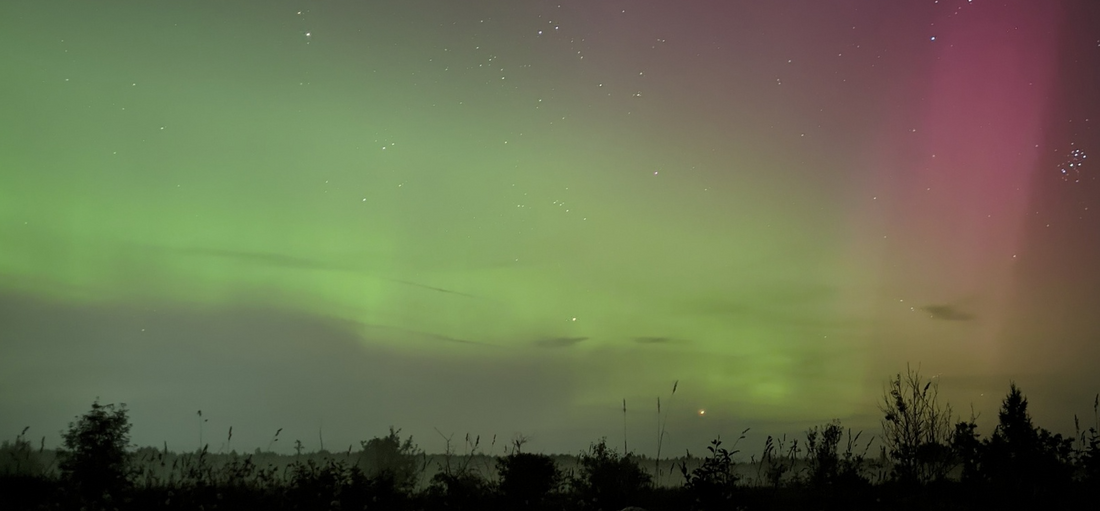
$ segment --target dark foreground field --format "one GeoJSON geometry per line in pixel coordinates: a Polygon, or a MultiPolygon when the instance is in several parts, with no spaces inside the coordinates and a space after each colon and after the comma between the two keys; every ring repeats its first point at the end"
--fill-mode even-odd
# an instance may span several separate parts
{"type": "Polygon", "coordinates": [[[1100,398],[1094,403],[1093,425],[1067,439],[1032,424],[1023,394],[1013,385],[1002,403],[997,427],[987,439],[977,435],[975,420],[951,422],[950,408],[936,404],[936,388],[912,372],[897,377],[884,397],[882,445],[874,456],[867,455],[869,443],[834,422],[810,429],[802,439],[787,441],[768,438],[761,458],[738,459],[735,442],[714,441],[704,456],[657,461],[620,453],[599,440],[577,456],[553,456],[523,451],[523,441],[516,441],[500,456],[479,455],[479,439],[465,438],[463,447],[430,457],[397,430],[342,453],[301,453],[287,457],[258,451],[252,454],[175,453],[155,448],[131,449],[127,408],[98,404],[68,427],[62,450],[35,449],[22,435],[0,446],[0,509],[173,510],[253,509],[278,510],[620,510],[634,505],[647,510],[928,509],[1100,509],[1100,427],[1096,413],[1100,398]]]}

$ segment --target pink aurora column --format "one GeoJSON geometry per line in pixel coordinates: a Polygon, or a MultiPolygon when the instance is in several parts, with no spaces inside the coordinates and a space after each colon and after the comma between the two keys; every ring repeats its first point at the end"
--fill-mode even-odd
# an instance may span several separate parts
{"type": "Polygon", "coordinates": [[[996,344],[1012,289],[1012,267],[1016,264],[1031,183],[1044,143],[1044,128],[1057,65],[1059,10],[1057,1],[998,0],[941,0],[942,9],[928,29],[927,38],[901,51],[927,72],[913,74],[905,84],[872,152],[875,180],[868,188],[865,206],[860,207],[863,225],[874,225],[859,244],[877,257],[874,267],[876,335],[901,337],[891,349],[891,356],[949,367],[978,364],[988,367],[996,360],[996,344]]]}

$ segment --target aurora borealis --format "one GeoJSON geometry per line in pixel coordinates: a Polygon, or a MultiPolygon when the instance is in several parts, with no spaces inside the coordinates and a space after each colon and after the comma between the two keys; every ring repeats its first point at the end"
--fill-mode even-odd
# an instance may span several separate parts
{"type": "Polygon", "coordinates": [[[749,427],[761,438],[837,418],[854,427],[875,429],[884,380],[911,363],[937,378],[958,412],[974,407],[989,419],[1012,378],[1031,396],[1037,421],[1055,430],[1066,430],[1100,390],[1100,187],[1089,155],[1100,150],[1094,125],[1100,118],[1100,6],[1087,0],[469,1],[336,1],[47,2],[12,0],[0,9],[0,433],[28,426],[56,444],[56,431],[97,398],[131,407],[135,442],[191,449],[197,442],[196,410],[203,410],[208,438],[234,426],[234,446],[263,447],[277,427],[311,447],[321,429],[335,447],[402,428],[430,451],[443,449],[439,434],[528,435],[535,450],[575,453],[603,435],[616,445],[623,436],[622,399],[628,401],[627,436],[639,452],[653,454],[656,396],[670,414],[665,450],[679,453],[749,427]]]}

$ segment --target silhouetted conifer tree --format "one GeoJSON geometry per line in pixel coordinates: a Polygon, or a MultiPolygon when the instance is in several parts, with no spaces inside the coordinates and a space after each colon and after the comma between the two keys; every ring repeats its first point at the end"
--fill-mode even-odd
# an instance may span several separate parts
{"type": "Polygon", "coordinates": [[[1027,410],[1028,401],[1017,386],[1012,382],[1009,393],[1004,399],[999,415],[999,423],[990,439],[985,444],[981,467],[998,492],[1007,497],[1037,498],[1041,495],[1048,495],[1059,486],[1070,481],[1072,472],[1071,458],[1072,441],[1034,425],[1027,410]]]}

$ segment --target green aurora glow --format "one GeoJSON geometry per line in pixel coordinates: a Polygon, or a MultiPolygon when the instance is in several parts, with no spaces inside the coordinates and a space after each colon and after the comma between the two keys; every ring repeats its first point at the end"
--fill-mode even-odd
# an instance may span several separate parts
{"type": "MultiPolygon", "coordinates": [[[[652,30],[660,20],[615,22],[609,11],[573,6],[559,15],[550,4],[435,8],[386,2],[80,3],[50,10],[34,2],[14,2],[0,24],[5,74],[0,132],[0,290],[74,308],[119,307],[213,311],[256,310],[330,319],[354,331],[361,343],[432,364],[465,368],[546,363],[545,384],[567,389],[540,431],[548,445],[568,450],[590,439],[553,432],[616,434],[618,400],[647,404],[680,379],[679,412],[707,408],[710,425],[673,421],[685,434],[673,446],[698,448],[701,437],[749,421],[792,424],[840,417],[871,425],[881,381],[908,360],[993,374],[1002,369],[971,347],[948,350],[912,339],[935,334],[945,345],[999,328],[912,320],[884,311],[899,295],[919,306],[951,302],[997,324],[1004,311],[976,297],[993,294],[1010,270],[999,270],[961,287],[941,273],[899,291],[884,235],[919,224],[868,201],[884,180],[873,164],[884,136],[892,114],[882,109],[910,79],[903,64],[836,64],[819,56],[850,43],[844,30],[823,28],[826,50],[795,38],[796,28],[715,36],[719,47],[765,38],[753,52],[723,54],[679,28],[652,30]],[[830,79],[844,72],[853,85],[830,79]]],[[[452,424],[406,424],[421,414],[382,417],[426,438],[432,426],[491,428],[494,423],[457,415],[452,424]]],[[[867,35],[881,48],[906,48],[921,30],[916,22],[893,39],[867,35]]],[[[966,264],[980,266],[1009,241],[1000,238],[966,264]]],[[[910,50],[906,58],[930,69],[935,58],[926,50],[910,50]]],[[[848,26],[845,15],[834,13],[821,26],[848,26]]],[[[118,390],[111,399],[141,401],[118,390]]]]}

